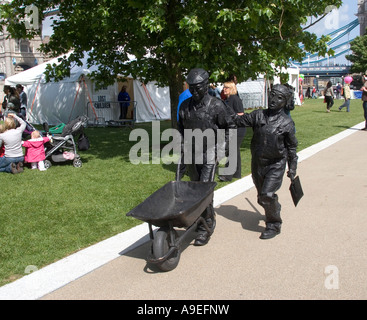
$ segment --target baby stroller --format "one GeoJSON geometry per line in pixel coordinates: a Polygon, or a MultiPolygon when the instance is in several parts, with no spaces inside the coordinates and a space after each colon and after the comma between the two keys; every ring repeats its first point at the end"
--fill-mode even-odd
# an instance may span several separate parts
{"type": "Polygon", "coordinates": [[[49,129],[47,123],[44,123],[44,130],[48,133],[52,133],[52,138],[50,142],[45,145],[46,148],[45,153],[46,153],[45,168],[47,169],[51,167],[53,163],[59,163],[68,161],[72,161],[74,167],[78,168],[82,167],[82,162],[78,153],[76,144],[74,140],[74,136],[80,135],[86,138],[83,132],[84,126],[87,122],[88,118],[84,116],[80,116],[67,124],[59,126],[49,129]],[[61,133],[57,133],[57,130],[60,130],[60,126],[62,129],[61,133]]]}

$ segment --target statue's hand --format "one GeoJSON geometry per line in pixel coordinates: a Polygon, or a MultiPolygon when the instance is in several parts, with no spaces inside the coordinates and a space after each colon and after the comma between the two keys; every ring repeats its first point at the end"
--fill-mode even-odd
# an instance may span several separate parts
{"type": "Polygon", "coordinates": [[[291,169],[287,172],[287,176],[291,179],[292,182],[296,176],[296,171],[291,169]]]}

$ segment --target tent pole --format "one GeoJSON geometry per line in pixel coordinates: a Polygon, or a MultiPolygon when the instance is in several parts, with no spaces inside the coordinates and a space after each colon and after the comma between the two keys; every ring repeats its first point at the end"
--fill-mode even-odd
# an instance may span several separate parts
{"type": "Polygon", "coordinates": [[[148,99],[149,105],[151,109],[153,114],[155,117],[156,119],[157,117],[151,105],[149,97],[147,91],[147,89],[144,83],[142,83],[142,86],[146,95],[148,99]]]}
{"type": "Polygon", "coordinates": [[[146,95],[150,103],[150,106],[153,112],[153,113],[155,116],[157,118],[155,113],[151,105],[153,105],[154,106],[159,117],[160,118],[161,118],[159,114],[158,109],[154,103],[154,102],[151,97],[144,83],[142,85],[144,89],[146,95]]]}
{"type": "Polygon", "coordinates": [[[69,119],[68,121],[69,123],[72,115],[73,110],[75,106],[76,101],[81,87],[81,81],[79,81],[79,85],[78,88],[74,101],[73,106],[71,112],[69,116],[69,119]]]}
{"type": "Polygon", "coordinates": [[[86,88],[89,100],[90,103],[94,114],[96,119],[97,121],[98,119],[98,117],[96,113],[95,109],[93,105],[92,99],[91,99],[87,85],[85,80],[83,76],[82,78],[83,83],[84,81],[85,88],[86,88]]]}
{"type": "Polygon", "coordinates": [[[33,109],[37,94],[40,84],[42,78],[40,78],[36,89],[35,95],[33,99],[31,109],[31,114],[33,111],[33,109]]]}

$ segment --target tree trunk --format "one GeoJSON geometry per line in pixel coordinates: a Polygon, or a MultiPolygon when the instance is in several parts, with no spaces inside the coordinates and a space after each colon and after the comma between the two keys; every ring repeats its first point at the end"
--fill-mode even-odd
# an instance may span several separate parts
{"type": "Polygon", "coordinates": [[[183,89],[183,82],[178,79],[170,81],[170,86],[169,84],[170,92],[171,112],[171,122],[172,128],[177,128],[177,108],[179,100],[179,95],[182,93],[183,89]]]}
{"type": "MultiPolygon", "coordinates": [[[[171,113],[171,122],[172,128],[177,128],[177,108],[179,100],[179,96],[183,90],[183,82],[182,71],[180,67],[179,68],[180,57],[175,50],[170,50],[166,53],[167,65],[167,70],[168,80],[170,91],[171,113]]],[[[175,35],[178,27],[177,24],[178,19],[175,15],[176,11],[176,6],[181,6],[177,0],[170,0],[167,2],[166,13],[166,17],[168,24],[168,35],[175,35]]]]}
{"type": "Polygon", "coordinates": [[[169,93],[170,91],[171,114],[171,124],[172,128],[177,128],[177,108],[179,100],[179,96],[183,91],[183,81],[181,69],[177,65],[176,58],[170,57],[167,58],[168,63],[169,93]]]}

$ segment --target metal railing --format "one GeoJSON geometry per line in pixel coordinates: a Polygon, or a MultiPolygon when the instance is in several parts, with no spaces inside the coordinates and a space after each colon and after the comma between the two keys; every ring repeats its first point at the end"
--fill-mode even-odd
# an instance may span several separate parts
{"type": "Polygon", "coordinates": [[[90,120],[92,125],[105,126],[117,126],[134,125],[136,118],[136,109],[137,101],[120,102],[116,101],[92,101],[87,103],[87,115],[90,120]],[[128,113],[126,119],[120,119],[121,112],[120,103],[129,103],[128,113]]]}

